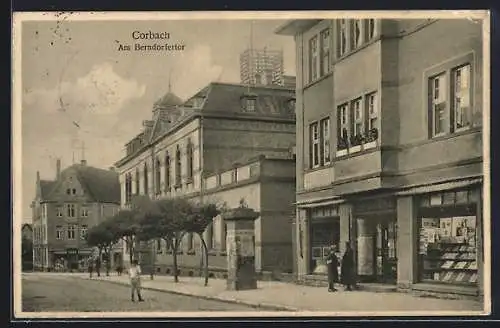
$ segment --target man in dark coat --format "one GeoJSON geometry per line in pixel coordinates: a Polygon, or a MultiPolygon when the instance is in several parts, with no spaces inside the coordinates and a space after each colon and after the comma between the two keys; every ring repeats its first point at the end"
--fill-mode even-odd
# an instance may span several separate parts
{"type": "Polygon", "coordinates": [[[100,277],[100,274],[101,262],[99,257],[98,256],[95,260],[95,269],[98,277],[100,277]]]}
{"type": "Polygon", "coordinates": [[[336,254],[335,253],[336,249],[336,245],[332,245],[330,249],[330,252],[326,259],[327,268],[328,274],[328,292],[332,292],[336,291],[335,287],[335,283],[337,283],[339,279],[338,274],[338,258],[336,254]]]}
{"type": "Polygon", "coordinates": [[[93,263],[92,259],[89,259],[88,262],[88,267],[89,277],[92,278],[93,270],[93,263]]]}
{"type": "Polygon", "coordinates": [[[341,269],[341,282],[345,287],[348,291],[352,290],[356,283],[354,263],[354,254],[349,242],[346,242],[346,249],[344,254],[342,258],[341,269]]]}

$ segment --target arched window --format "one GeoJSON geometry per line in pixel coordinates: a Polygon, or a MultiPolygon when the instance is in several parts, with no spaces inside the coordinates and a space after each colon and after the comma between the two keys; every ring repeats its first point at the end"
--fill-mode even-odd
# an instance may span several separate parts
{"type": "Polygon", "coordinates": [[[165,192],[169,192],[170,191],[171,183],[171,174],[170,157],[168,153],[168,151],[165,156],[165,192]]]}
{"type": "Polygon", "coordinates": [[[130,202],[131,198],[131,174],[129,173],[128,172],[125,176],[125,202],[128,203],[130,202]]]}
{"type": "Polygon", "coordinates": [[[160,195],[161,193],[161,163],[159,159],[160,158],[157,158],[155,164],[155,193],[156,195],[160,195]]]}
{"type": "Polygon", "coordinates": [[[188,140],[187,147],[187,171],[187,177],[188,179],[192,179],[193,177],[193,148],[194,148],[192,143],[191,140],[188,140]]]}
{"type": "Polygon", "coordinates": [[[177,146],[175,160],[176,160],[175,175],[175,182],[176,186],[180,186],[181,184],[181,152],[179,146],[177,146]]]}
{"type": "Polygon", "coordinates": [[[149,182],[148,179],[148,170],[147,163],[145,163],[144,166],[144,194],[147,195],[148,195],[149,182]]]}
{"type": "Polygon", "coordinates": [[[135,179],[135,194],[138,195],[140,194],[140,173],[138,168],[136,168],[135,179]]]}

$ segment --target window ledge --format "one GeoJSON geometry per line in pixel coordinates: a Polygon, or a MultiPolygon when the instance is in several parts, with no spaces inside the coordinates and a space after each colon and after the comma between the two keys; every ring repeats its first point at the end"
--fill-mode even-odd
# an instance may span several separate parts
{"type": "Polygon", "coordinates": [[[195,255],[196,253],[194,249],[190,249],[192,250],[189,250],[185,253],[188,255],[195,255]]]}
{"type": "Polygon", "coordinates": [[[211,250],[208,250],[208,255],[212,255],[213,256],[217,255],[217,251],[213,249],[209,249],[211,250]]]}
{"type": "Polygon", "coordinates": [[[330,72],[314,80],[309,82],[304,85],[303,90],[305,90],[322,81],[333,75],[333,71],[330,71],[330,72]]]}
{"type": "Polygon", "coordinates": [[[227,256],[227,251],[220,251],[219,254],[221,256],[227,256]]]}
{"type": "Polygon", "coordinates": [[[350,49],[343,54],[337,57],[333,60],[333,64],[335,64],[360,51],[375,43],[380,40],[381,40],[381,36],[379,35],[377,36],[376,36],[372,39],[366,42],[364,42],[358,47],[354,49],[350,49]]]}

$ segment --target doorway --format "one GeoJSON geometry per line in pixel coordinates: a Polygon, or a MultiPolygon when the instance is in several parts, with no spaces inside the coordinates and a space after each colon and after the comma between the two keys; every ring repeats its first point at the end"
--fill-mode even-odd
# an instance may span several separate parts
{"type": "Polygon", "coordinates": [[[370,215],[358,217],[356,245],[357,251],[357,264],[359,280],[363,282],[371,282],[391,284],[395,284],[397,280],[397,254],[396,250],[397,234],[397,229],[396,218],[392,215],[370,215]]]}

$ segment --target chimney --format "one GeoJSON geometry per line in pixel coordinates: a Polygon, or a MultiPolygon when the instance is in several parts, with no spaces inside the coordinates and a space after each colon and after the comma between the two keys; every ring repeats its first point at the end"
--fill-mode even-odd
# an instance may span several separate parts
{"type": "Polygon", "coordinates": [[[87,163],[88,162],[84,159],[82,160],[81,161],[81,165],[86,165],[87,163]]]}
{"type": "Polygon", "coordinates": [[[60,177],[61,171],[61,160],[59,159],[57,159],[56,166],[56,179],[57,181],[60,177]]]}

